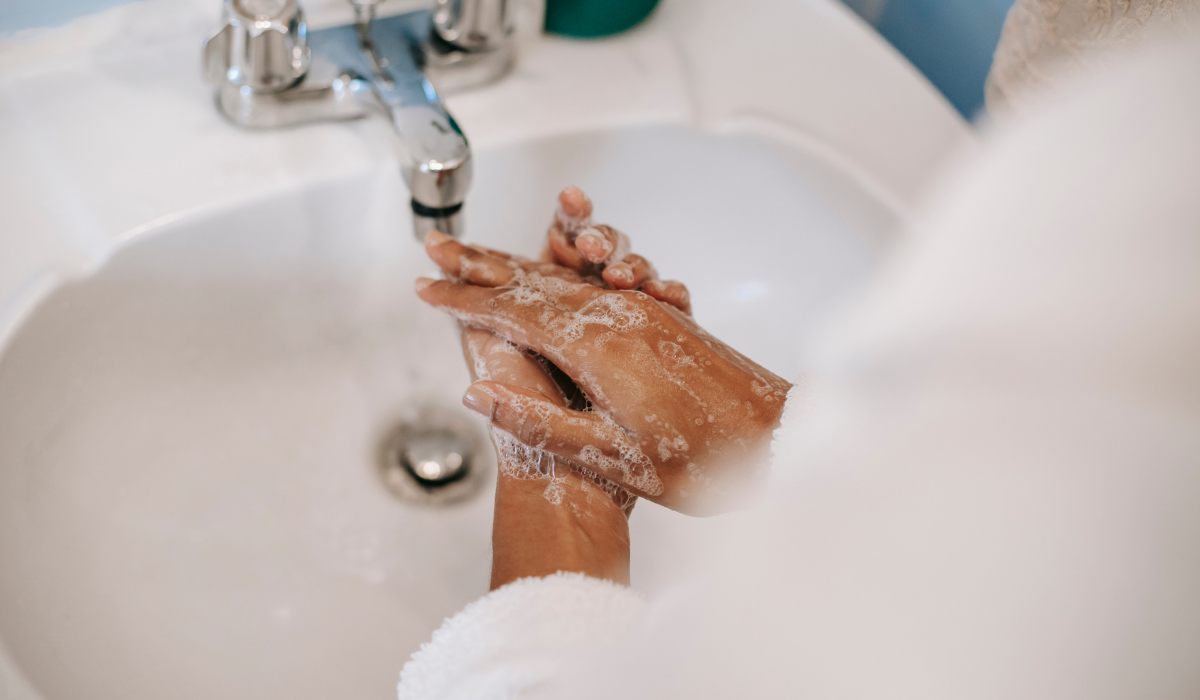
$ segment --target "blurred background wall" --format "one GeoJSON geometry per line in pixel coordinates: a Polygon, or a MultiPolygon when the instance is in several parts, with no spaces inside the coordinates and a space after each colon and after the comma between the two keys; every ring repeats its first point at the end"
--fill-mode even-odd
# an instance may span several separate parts
{"type": "Polygon", "coordinates": [[[973,118],[983,106],[983,87],[1004,20],[1013,0],[844,0],[846,4],[871,24],[930,80],[967,119],[973,118]]]}
{"type": "MultiPolygon", "coordinates": [[[[1013,0],[843,0],[850,7],[871,24],[928,78],[966,118],[972,119],[983,105],[983,85],[1005,16],[1013,0]]],[[[60,25],[75,17],[125,3],[130,0],[0,0],[0,38],[22,30],[60,25]]]]}
{"type": "Polygon", "coordinates": [[[25,29],[58,26],[78,16],[91,13],[129,2],[131,0],[0,0],[0,37],[6,37],[25,29]]]}

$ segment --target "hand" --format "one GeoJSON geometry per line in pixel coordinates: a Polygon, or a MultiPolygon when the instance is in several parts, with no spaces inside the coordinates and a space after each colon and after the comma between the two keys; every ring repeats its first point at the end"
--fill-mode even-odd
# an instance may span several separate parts
{"type": "Polygon", "coordinates": [[[431,256],[461,281],[418,280],[417,291],[421,298],[477,328],[485,329],[547,358],[570,377],[594,404],[595,411],[572,410],[522,386],[498,381],[475,382],[463,401],[489,418],[494,426],[516,437],[523,444],[565,458],[639,495],[682,512],[702,514],[726,510],[753,482],[766,457],[771,432],[779,421],[789,384],[702,331],[685,313],[642,292],[604,290],[585,282],[576,272],[464,246],[448,240],[431,247],[431,256]]]}
{"type": "MultiPolygon", "coordinates": [[[[627,584],[629,573],[629,541],[627,517],[637,500],[625,489],[557,456],[530,449],[502,431],[492,431],[499,462],[493,542],[492,589],[525,576],[544,576],[564,569],[627,584]]],[[[570,385],[569,380],[556,380],[552,366],[541,357],[512,345],[487,331],[465,327],[462,334],[464,354],[474,379],[491,379],[527,389],[564,408],[581,397],[564,394],[563,384],[570,385]]],[[[579,264],[575,271],[547,266],[478,247],[467,248],[436,232],[427,237],[427,251],[453,277],[471,269],[473,255],[480,252],[526,270],[539,269],[545,274],[602,285],[603,262],[579,264]],[[583,277],[585,271],[595,276],[583,277]]],[[[560,196],[560,207],[549,236],[561,235],[562,227],[556,223],[573,217],[577,221],[584,206],[590,218],[591,204],[578,189],[570,188],[560,196]]],[[[687,307],[687,289],[673,281],[659,286],[665,298],[687,307]]],[[[629,280],[641,284],[654,280],[647,263],[629,280]]]]}

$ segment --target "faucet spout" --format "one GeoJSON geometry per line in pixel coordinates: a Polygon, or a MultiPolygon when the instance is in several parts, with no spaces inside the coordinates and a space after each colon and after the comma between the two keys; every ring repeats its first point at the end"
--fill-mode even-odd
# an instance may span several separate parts
{"type": "Polygon", "coordinates": [[[465,196],[470,184],[473,168],[468,142],[456,123],[445,110],[429,105],[419,106],[390,106],[392,123],[399,138],[402,175],[410,190],[415,234],[422,241],[428,232],[436,230],[457,238],[462,232],[462,210],[465,196]]]}
{"type": "Polygon", "coordinates": [[[401,173],[410,190],[415,234],[421,240],[432,229],[458,238],[463,225],[461,212],[472,174],[471,150],[465,134],[444,106],[438,92],[417,65],[416,44],[403,32],[373,17],[374,2],[355,5],[359,16],[356,24],[362,53],[369,69],[373,95],[394,129],[401,173]]]}

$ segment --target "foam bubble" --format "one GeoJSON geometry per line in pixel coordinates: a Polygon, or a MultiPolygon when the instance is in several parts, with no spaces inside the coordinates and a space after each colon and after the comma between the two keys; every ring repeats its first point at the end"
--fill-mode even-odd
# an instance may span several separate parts
{"type": "Polygon", "coordinates": [[[498,281],[495,272],[490,265],[482,262],[478,262],[473,259],[472,255],[464,253],[459,259],[459,277],[463,279],[470,279],[477,282],[483,282],[489,284],[494,284],[498,281]]]}
{"type": "MultiPolygon", "coordinates": [[[[593,445],[585,446],[580,452],[580,458],[587,463],[595,464],[607,471],[621,473],[624,484],[650,495],[661,495],[665,489],[652,462],[633,439],[628,438],[613,440],[609,446],[618,454],[616,458],[609,456],[593,445]]],[[[624,430],[607,414],[596,412],[604,421],[614,427],[618,434],[624,436],[624,430]]]]}

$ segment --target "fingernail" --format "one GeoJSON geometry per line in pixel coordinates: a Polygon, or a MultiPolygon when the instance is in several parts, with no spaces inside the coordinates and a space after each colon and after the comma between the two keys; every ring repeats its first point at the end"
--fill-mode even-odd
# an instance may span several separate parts
{"type": "Polygon", "coordinates": [[[608,267],[606,271],[611,278],[623,285],[628,285],[632,283],[633,279],[633,271],[626,263],[620,263],[608,267]]]}
{"type": "Polygon", "coordinates": [[[578,216],[581,212],[583,202],[586,198],[581,190],[574,186],[570,186],[561,191],[559,197],[559,201],[564,213],[570,216],[578,216]]]}
{"type": "Polygon", "coordinates": [[[598,230],[594,228],[588,228],[579,234],[576,240],[576,246],[583,257],[594,264],[598,264],[604,261],[613,251],[613,247],[610,241],[598,230]]]}
{"type": "Polygon", "coordinates": [[[465,393],[462,399],[464,406],[491,420],[495,398],[483,388],[476,385],[471,385],[465,393]]]}
{"type": "Polygon", "coordinates": [[[426,246],[438,246],[452,239],[447,235],[437,230],[433,230],[426,234],[425,243],[426,246]]]}
{"type": "Polygon", "coordinates": [[[427,278],[421,277],[423,278],[418,278],[415,282],[415,289],[418,294],[436,281],[433,279],[427,278]]]}

